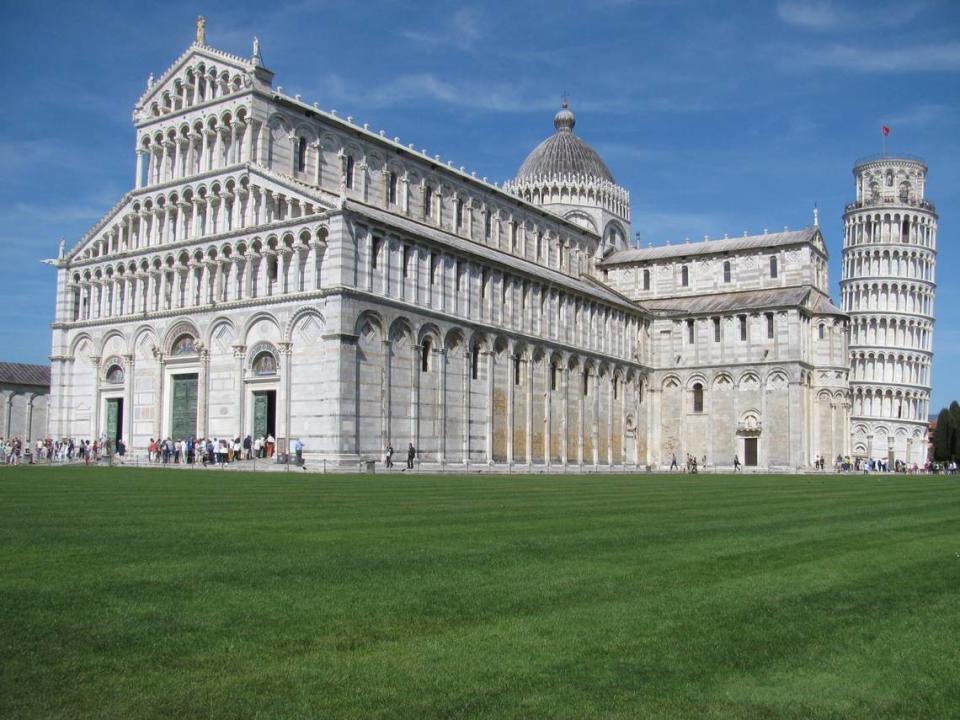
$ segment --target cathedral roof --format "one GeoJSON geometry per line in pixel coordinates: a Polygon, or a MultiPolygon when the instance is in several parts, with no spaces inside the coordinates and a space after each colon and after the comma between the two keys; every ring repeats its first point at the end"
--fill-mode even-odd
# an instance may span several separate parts
{"type": "Polygon", "coordinates": [[[7,384],[50,387],[50,367],[45,365],[26,364],[22,363],[0,362],[0,383],[7,384]]]}
{"type": "Polygon", "coordinates": [[[658,260],[679,257],[686,257],[788,246],[816,241],[819,234],[819,227],[812,226],[795,231],[788,231],[758,235],[661,246],[646,248],[632,248],[619,251],[602,260],[602,265],[613,265],[658,260]]]}
{"type": "Polygon", "coordinates": [[[564,99],[561,109],[554,117],[555,133],[539,144],[526,158],[518,171],[514,182],[566,176],[594,178],[615,182],[609,169],[596,151],[574,134],[573,129],[577,120],[564,99]]]}
{"type": "Polygon", "coordinates": [[[740,312],[781,307],[806,307],[815,314],[846,315],[843,311],[836,307],[824,295],[808,285],[791,287],[741,291],[701,295],[663,298],[642,301],[638,304],[650,313],[663,317],[679,315],[724,313],[725,312],[740,312]]]}

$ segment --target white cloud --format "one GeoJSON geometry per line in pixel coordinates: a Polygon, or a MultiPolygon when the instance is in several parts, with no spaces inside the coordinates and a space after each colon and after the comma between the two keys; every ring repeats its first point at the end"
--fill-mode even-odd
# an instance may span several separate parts
{"type": "Polygon", "coordinates": [[[924,9],[927,3],[923,2],[881,2],[875,0],[867,11],[859,10],[855,11],[831,0],[781,0],[777,7],[778,15],[782,21],[795,26],[811,30],[825,31],[844,30],[867,27],[890,27],[902,25],[912,20],[924,9]]]}
{"type": "Polygon", "coordinates": [[[481,25],[482,19],[480,12],[474,8],[465,6],[458,9],[443,23],[429,31],[419,30],[411,30],[405,31],[401,34],[410,40],[427,45],[450,47],[466,50],[471,50],[482,37],[481,25]]]}
{"type": "Polygon", "coordinates": [[[59,224],[87,221],[92,221],[100,218],[109,208],[90,205],[70,204],[42,204],[18,202],[0,212],[0,223],[7,225],[13,225],[20,222],[42,222],[47,226],[59,224]]]}
{"type": "Polygon", "coordinates": [[[960,71],[960,41],[930,45],[894,48],[872,46],[862,47],[847,45],[837,45],[821,50],[811,50],[795,53],[784,59],[785,67],[795,69],[834,69],[865,73],[947,72],[960,71]]]}
{"type": "Polygon", "coordinates": [[[948,106],[940,104],[922,104],[905,112],[889,116],[886,120],[886,124],[892,127],[925,127],[939,122],[947,118],[951,111],[948,106]]]}
{"type": "Polygon", "coordinates": [[[452,82],[431,73],[424,73],[401,75],[387,83],[358,91],[351,89],[361,87],[359,83],[345,80],[340,76],[332,72],[326,76],[317,95],[346,108],[370,109],[425,102],[434,102],[456,107],[495,112],[505,112],[518,113],[557,108],[557,98],[534,92],[519,84],[511,83],[498,83],[452,82]]]}

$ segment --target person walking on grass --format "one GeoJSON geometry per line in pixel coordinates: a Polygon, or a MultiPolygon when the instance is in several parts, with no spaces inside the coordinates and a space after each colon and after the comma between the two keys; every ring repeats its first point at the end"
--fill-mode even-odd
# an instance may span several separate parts
{"type": "Polygon", "coordinates": [[[676,454],[674,452],[672,455],[672,460],[670,466],[670,471],[677,470],[679,470],[679,466],[676,458],[676,454]]]}
{"type": "Polygon", "coordinates": [[[736,454],[733,461],[734,467],[734,471],[737,472],[741,472],[742,468],[741,464],[737,455],[736,454]]]}

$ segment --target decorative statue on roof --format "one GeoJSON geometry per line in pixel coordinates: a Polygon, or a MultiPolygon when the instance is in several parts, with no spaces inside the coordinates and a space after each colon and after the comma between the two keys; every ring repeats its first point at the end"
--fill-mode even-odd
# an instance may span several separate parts
{"type": "Polygon", "coordinates": [[[204,16],[200,15],[197,19],[196,24],[196,44],[201,45],[205,45],[205,20],[204,16]]]}

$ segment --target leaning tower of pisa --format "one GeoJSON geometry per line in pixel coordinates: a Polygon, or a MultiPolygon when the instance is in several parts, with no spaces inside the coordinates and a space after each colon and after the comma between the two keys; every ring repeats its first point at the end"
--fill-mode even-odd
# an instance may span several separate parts
{"type": "Polygon", "coordinates": [[[840,284],[843,306],[850,316],[850,386],[852,398],[851,449],[859,457],[924,463],[927,452],[927,434],[931,373],[937,217],[934,205],[925,198],[927,166],[921,159],[902,155],[884,155],[858,160],[853,170],[856,183],[856,200],[845,207],[842,280],[840,284]]]}

